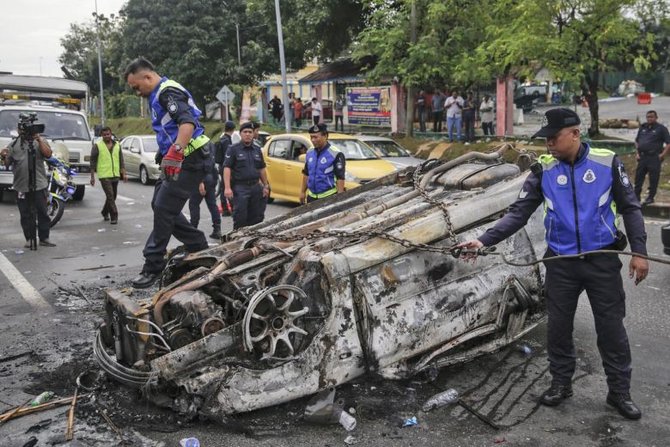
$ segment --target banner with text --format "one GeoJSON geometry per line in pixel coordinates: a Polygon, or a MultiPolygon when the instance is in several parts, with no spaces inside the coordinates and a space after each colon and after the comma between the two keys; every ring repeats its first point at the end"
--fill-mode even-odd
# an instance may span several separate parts
{"type": "Polygon", "coordinates": [[[347,89],[348,122],[352,124],[391,127],[391,112],[390,87],[353,87],[347,89]]]}

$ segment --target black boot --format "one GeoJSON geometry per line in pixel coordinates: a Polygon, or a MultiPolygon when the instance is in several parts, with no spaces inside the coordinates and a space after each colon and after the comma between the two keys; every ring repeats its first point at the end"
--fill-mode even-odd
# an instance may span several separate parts
{"type": "Polygon", "coordinates": [[[222,236],[221,233],[221,228],[220,224],[213,224],[213,230],[211,234],[209,236],[210,238],[220,240],[222,236]]]}
{"type": "Polygon", "coordinates": [[[606,403],[617,409],[620,414],[626,418],[636,420],[641,418],[641,412],[639,408],[632,400],[629,393],[615,393],[610,391],[607,396],[606,403]]]}
{"type": "Polygon", "coordinates": [[[552,384],[550,388],[543,393],[540,400],[540,403],[547,406],[555,406],[559,405],[562,401],[569,397],[573,395],[571,384],[552,384]]]}

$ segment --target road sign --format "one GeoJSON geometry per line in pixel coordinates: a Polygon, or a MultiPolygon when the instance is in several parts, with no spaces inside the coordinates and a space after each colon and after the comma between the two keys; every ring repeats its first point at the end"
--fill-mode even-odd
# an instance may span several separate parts
{"type": "Polygon", "coordinates": [[[236,95],[225,85],[217,92],[216,97],[220,102],[225,103],[232,102],[236,95]]]}

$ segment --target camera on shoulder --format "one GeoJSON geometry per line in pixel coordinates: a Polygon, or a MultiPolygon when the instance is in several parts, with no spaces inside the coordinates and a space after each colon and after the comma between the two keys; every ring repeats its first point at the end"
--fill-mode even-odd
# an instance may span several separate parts
{"type": "Polygon", "coordinates": [[[36,112],[30,112],[28,113],[20,113],[19,116],[18,129],[20,134],[24,136],[30,137],[34,136],[38,134],[44,133],[45,129],[45,125],[37,122],[38,118],[36,112]]]}

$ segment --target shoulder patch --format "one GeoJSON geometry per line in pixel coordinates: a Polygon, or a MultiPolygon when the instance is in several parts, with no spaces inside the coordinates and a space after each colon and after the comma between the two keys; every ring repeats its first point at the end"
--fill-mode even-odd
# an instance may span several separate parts
{"type": "Polygon", "coordinates": [[[172,95],[169,95],[168,98],[167,110],[170,115],[174,115],[176,114],[178,110],[178,106],[172,95]]]}

